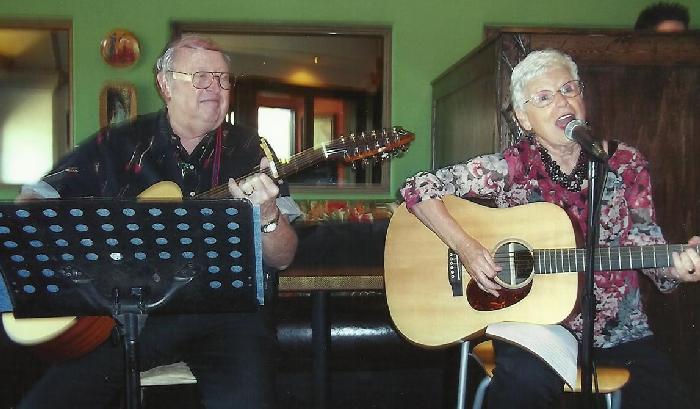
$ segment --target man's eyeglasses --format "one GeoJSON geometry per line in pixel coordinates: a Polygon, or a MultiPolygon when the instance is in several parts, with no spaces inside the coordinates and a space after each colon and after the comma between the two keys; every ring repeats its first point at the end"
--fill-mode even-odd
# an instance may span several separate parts
{"type": "Polygon", "coordinates": [[[584,87],[583,83],[579,80],[573,80],[565,83],[556,91],[546,90],[542,90],[536,93],[523,103],[525,104],[530,103],[536,107],[543,108],[549,105],[554,101],[555,95],[557,92],[567,98],[573,98],[578,96],[581,94],[584,87]]]}
{"type": "Polygon", "coordinates": [[[216,77],[221,88],[225,90],[230,90],[235,80],[232,82],[230,73],[224,72],[212,72],[200,71],[192,73],[172,71],[167,71],[172,73],[174,79],[178,79],[191,82],[194,87],[198,89],[207,89],[212,83],[214,78],[216,77]]]}

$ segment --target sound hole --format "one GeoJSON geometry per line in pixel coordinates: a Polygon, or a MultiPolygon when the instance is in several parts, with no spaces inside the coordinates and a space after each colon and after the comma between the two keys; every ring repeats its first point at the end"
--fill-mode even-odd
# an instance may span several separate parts
{"type": "Polygon", "coordinates": [[[494,279],[503,287],[499,292],[499,297],[495,297],[479,289],[474,280],[470,280],[467,286],[467,296],[468,302],[472,308],[478,311],[492,311],[502,309],[518,303],[529,294],[532,282],[531,278],[534,271],[534,258],[529,248],[521,243],[512,241],[502,243],[497,247],[494,256],[494,260],[502,269],[494,279]]]}
{"type": "Polygon", "coordinates": [[[534,270],[534,259],[529,248],[522,244],[517,242],[506,242],[498,247],[494,255],[495,262],[502,268],[494,280],[506,288],[514,289],[522,287],[530,281],[534,270]]]}

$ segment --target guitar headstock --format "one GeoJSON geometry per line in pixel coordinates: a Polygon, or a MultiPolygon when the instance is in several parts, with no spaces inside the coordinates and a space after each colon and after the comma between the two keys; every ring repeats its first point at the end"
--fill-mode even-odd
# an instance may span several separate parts
{"type": "Polygon", "coordinates": [[[329,144],[324,147],[325,153],[328,158],[335,157],[341,158],[347,162],[353,162],[373,158],[386,159],[407,150],[409,144],[414,140],[415,136],[413,133],[399,126],[355,134],[352,133],[347,136],[343,136],[333,140],[329,144]]]}

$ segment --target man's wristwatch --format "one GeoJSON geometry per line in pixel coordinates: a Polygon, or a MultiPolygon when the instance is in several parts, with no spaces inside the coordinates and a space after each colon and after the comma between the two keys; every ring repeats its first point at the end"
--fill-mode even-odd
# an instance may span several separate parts
{"type": "Polygon", "coordinates": [[[277,229],[279,220],[281,213],[282,212],[278,209],[277,208],[277,213],[275,217],[270,221],[262,225],[261,228],[262,233],[271,233],[275,231],[277,229]]]}

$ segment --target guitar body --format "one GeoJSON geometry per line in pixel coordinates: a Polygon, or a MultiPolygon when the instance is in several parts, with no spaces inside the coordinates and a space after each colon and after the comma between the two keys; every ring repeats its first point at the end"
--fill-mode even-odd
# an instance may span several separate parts
{"type": "Polygon", "coordinates": [[[37,355],[51,361],[62,361],[79,357],[91,351],[108,339],[115,324],[111,317],[101,316],[70,317],[34,318],[16,319],[12,313],[3,313],[2,322],[8,336],[13,342],[26,346],[34,347],[37,355]]]}
{"type": "MultiPolygon", "coordinates": [[[[37,318],[15,318],[12,313],[2,313],[2,324],[9,338],[14,342],[21,345],[35,347],[37,354],[50,360],[57,361],[72,359],[83,355],[91,351],[106,340],[110,335],[115,323],[111,317],[101,316],[37,318]]],[[[154,200],[182,200],[182,194],[178,185],[169,181],[163,181],[153,185],[139,195],[137,199],[141,201],[154,200]]]]}
{"type": "MultiPolygon", "coordinates": [[[[405,204],[400,206],[391,218],[387,234],[384,260],[385,290],[391,316],[398,330],[409,340],[420,345],[435,347],[449,345],[478,335],[491,323],[509,321],[549,324],[562,322],[572,312],[578,295],[578,276],[577,272],[553,274],[535,274],[530,284],[529,292],[522,300],[503,308],[491,310],[475,309],[468,299],[475,291],[466,291],[471,278],[465,270],[462,281],[464,295],[454,295],[448,277],[448,248],[438,237],[407,210],[405,204]]],[[[564,210],[551,203],[537,203],[505,209],[487,208],[453,196],[445,196],[444,202],[450,213],[466,231],[488,249],[496,249],[501,243],[516,239],[531,249],[539,248],[552,249],[575,247],[575,236],[571,222],[564,210]]],[[[501,295],[512,290],[503,289],[501,295]]],[[[479,290],[485,296],[497,299],[479,290]]]]}

